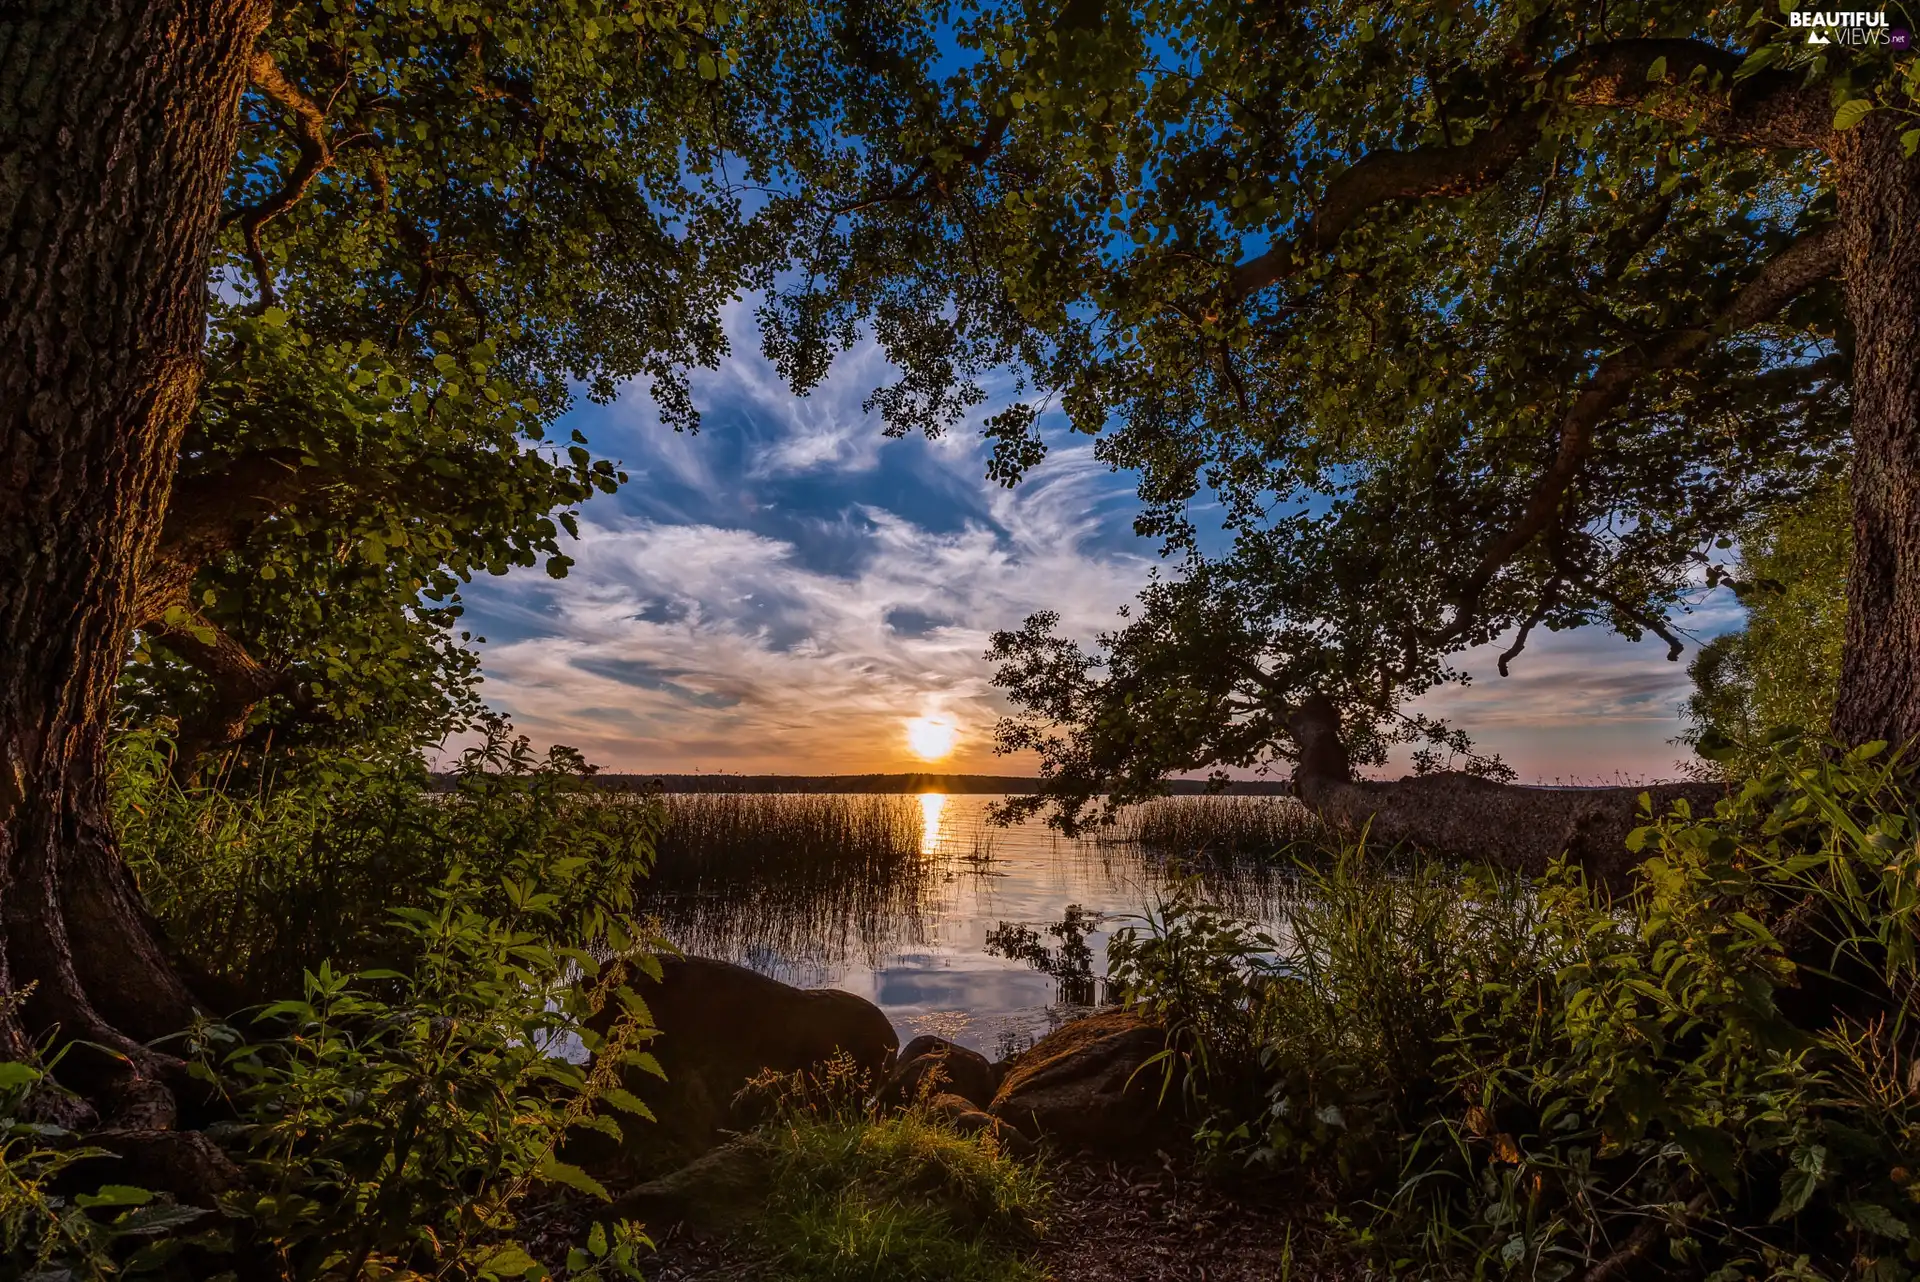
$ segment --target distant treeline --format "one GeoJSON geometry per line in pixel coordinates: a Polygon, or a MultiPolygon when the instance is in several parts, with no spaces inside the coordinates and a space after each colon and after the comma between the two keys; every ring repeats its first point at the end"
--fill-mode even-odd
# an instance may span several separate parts
{"type": "MultiPolygon", "coordinates": [[[[913,773],[818,776],[792,775],[603,773],[594,777],[596,785],[611,792],[661,791],[671,793],[796,793],[915,794],[922,793],[1007,795],[1039,792],[1041,781],[1028,777],[963,774],[933,774],[913,773]]],[[[1226,795],[1290,795],[1290,785],[1281,779],[1231,782],[1223,790],[1226,795]]],[[[1173,780],[1166,785],[1172,795],[1203,795],[1212,791],[1205,780],[1173,780]]],[[[451,776],[435,775],[436,787],[450,787],[451,776]]]]}

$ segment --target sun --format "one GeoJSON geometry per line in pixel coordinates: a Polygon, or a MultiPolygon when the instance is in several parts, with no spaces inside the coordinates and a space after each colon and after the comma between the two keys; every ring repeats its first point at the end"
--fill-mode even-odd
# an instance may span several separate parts
{"type": "Polygon", "coordinates": [[[957,743],[958,729],[952,722],[940,718],[920,717],[907,721],[905,729],[908,745],[911,751],[922,760],[935,761],[950,755],[957,743]]]}

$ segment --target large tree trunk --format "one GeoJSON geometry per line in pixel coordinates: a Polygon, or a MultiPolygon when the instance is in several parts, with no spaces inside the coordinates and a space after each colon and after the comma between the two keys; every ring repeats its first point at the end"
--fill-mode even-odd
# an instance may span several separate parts
{"type": "Polygon", "coordinates": [[[129,640],[134,591],[158,533],[181,440],[200,378],[210,249],[224,179],[232,160],[249,56],[271,10],[260,0],[16,0],[0,8],[0,446],[0,929],[0,1055],[25,1055],[33,1033],[97,1042],[123,1054],[119,1061],[77,1048],[63,1067],[99,1090],[110,1081],[152,1109],[151,1072],[165,1061],[138,1043],[183,1028],[195,1011],[116,848],[106,814],[104,751],[116,680],[129,640]]]}
{"type": "Polygon", "coordinates": [[[1837,139],[1834,155],[1848,309],[1856,344],[1852,389],[1854,541],[1848,583],[1849,603],[1845,649],[1832,730],[1845,743],[1883,740],[1900,747],[1920,736],[1920,158],[1903,157],[1898,137],[1903,122],[1883,112],[1837,139]]]}

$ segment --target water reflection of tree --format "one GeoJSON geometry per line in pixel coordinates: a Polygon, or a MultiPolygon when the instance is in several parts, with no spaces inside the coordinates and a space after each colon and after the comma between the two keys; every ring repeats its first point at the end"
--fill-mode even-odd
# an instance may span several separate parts
{"type": "Polygon", "coordinates": [[[1055,980],[1058,1005],[1095,1006],[1102,979],[1094,974],[1092,950],[1087,937],[1098,930],[1104,919],[1101,913],[1071,904],[1064,911],[1063,920],[1044,927],[1044,935],[1060,942],[1049,947],[1042,934],[1024,923],[1003,921],[987,932],[985,947],[989,953],[1023,962],[1055,980]]]}

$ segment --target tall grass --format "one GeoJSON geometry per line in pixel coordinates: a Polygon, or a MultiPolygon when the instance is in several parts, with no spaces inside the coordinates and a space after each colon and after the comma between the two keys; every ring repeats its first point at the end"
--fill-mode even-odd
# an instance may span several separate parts
{"type": "Polygon", "coordinates": [[[1102,843],[1130,845],[1148,853],[1164,856],[1269,856],[1319,832],[1319,825],[1301,803],[1288,797],[1179,797],[1158,798],[1121,810],[1113,825],[1099,835],[1102,843]]]}
{"type": "Polygon", "coordinates": [[[897,1114],[876,1115],[870,1104],[873,1082],[844,1055],[809,1073],[763,1075],[752,1084],[768,1114],[748,1151],[766,1162],[770,1196],[748,1232],[772,1260],[769,1275],[787,1282],[1044,1282],[1045,1274],[1021,1258],[1037,1241],[1052,1190],[1040,1165],[1015,1159],[989,1131],[964,1136],[919,1104],[897,1114]]]}
{"type": "Polygon", "coordinates": [[[677,943],[690,951],[732,957],[768,955],[800,965],[826,965],[846,959],[858,940],[874,961],[903,936],[914,937],[926,902],[937,881],[937,861],[922,854],[922,813],[916,797],[892,795],[736,794],[671,794],[660,799],[664,818],[655,872],[643,889],[643,904],[677,943]]]}
{"type": "Polygon", "coordinates": [[[1043,1282],[1043,1272],[1019,1258],[1021,1249],[1033,1245],[1047,1198],[1047,1186],[1035,1167],[1012,1159],[985,1136],[965,1137],[917,1113],[870,1121],[798,1118],[774,1128],[776,1191],[757,1235],[777,1259],[781,1275],[795,1282],[1043,1282]]]}

